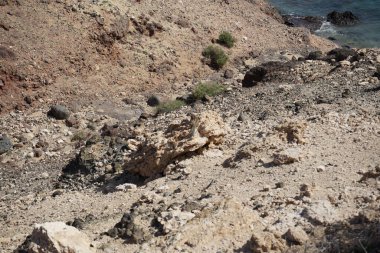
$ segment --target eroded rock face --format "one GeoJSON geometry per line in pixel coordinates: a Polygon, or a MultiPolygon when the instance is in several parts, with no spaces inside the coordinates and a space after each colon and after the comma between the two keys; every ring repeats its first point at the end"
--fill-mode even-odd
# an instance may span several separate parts
{"type": "Polygon", "coordinates": [[[304,136],[307,126],[306,122],[298,121],[287,121],[282,124],[276,127],[276,129],[279,133],[281,139],[285,140],[289,143],[293,143],[304,144],[306,141],[304,137],[304,136]]]}
{"type": "Polygon", "coordinates": [[[286,244],[284,240],[280,238],[278,238],[273,234],[269,232],[259,231],[255,231],[252,236],[250,242],[250,248],[252,252],[256,253],[273,252],[273,253],[280,252],[284,252],[286,248],[286,244]]]}
{"type": "Polygon", "coordinates": [[[149,177],[163,172],[166,166],[177,157],[198,150],[211,144],[216,145],[221,144],[227,132],[226,127],[221,117],[216,112],[208,111],[198,115],[194,115],[190,119],[184,119],[181,123],[170,125],[165,132],[159,132],[151,134],[146,134],[142,138],[130,139],[128,144],[135,152],[131,154],[125,163],[124,168],[130,172],[136,173],[142,176],[149,177]]]}
{"type": "Polygon", "coordinates": [[[34,229],[31,236],[31,242],[28,248],[27,252],[32,253],[93,253],[96,251],[90,248],[90,242],[86,235],[82,233],[77,229],[71,226],[66,225],[62,222],[50,222],[42,224],[37,224],[34,229]]]}

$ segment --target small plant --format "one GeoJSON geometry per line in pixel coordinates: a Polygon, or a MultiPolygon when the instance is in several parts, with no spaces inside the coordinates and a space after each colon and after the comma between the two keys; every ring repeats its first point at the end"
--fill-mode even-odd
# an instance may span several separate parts
{"type": "Polygon", "coordinates": [[[228,57],[221,48],[214,46],[208,46],[202,53],[202,55],[210,61],[209,64],[212,68],[219,69],[223,67],[226,63],[228,59],[228,57]]]}
{"type": "Polygon", "coordinates": [[[196,86],[193,91],[192,94],[195,99],[198,100],[204,99],[206,95],[211,97],[222,93],[225,91],[225,87],[222,85],[212,82],[214,83],[201,83],[196,86]]]}
{"type": "Polygon", "coordinates": [[[234,46],[235,40],[235,38],[228,32],[224,31],[222,32],[221,32],[217,41],[220,44],[225,46],[229,48],[232,48],[234,46]]]}
{"type": "Polygon", "coordinates": [[[168,101],[161,104],[157,107],[157,109],[159,113],[163,113],[170,112],[176,110],[180,108],[186,104],[184,101],[180,100],[171,100],[173,101],[168,101]]]}

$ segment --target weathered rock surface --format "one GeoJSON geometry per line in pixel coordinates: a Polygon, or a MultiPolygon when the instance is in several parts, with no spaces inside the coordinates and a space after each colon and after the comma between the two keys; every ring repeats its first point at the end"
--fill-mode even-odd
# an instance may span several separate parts
{"type": "Polygon", "coordinates": [[[273,155],[273,164],[278,165],[289,164],[294,163],[299,161],[301,157],[301,150],[298,148],[287,148],[287,149],[277,152],[273,155]]]}
{"type": "Polygon", "coordinates": [[[321,200],[322,201],[317,201],[313,203],[308,207],[304,209],[303,214],[305,217],[309,219],[312,223],[320,225],[322,224],[333,223],[339,220],[339,214],[329,201],[321,200]]]}
{"type": "MultiPolygon", "coordinates": [[[[142,233],[138,231],[144,230],[144,243],[137,252],[178,252],[178,249],[185,249],[189,252],[212,252],[242,248],[249,240],[252,229],[259,231],[263,230],[262,224],[258,222],[258,217],[250,210],[234,199],[226,198],[219,200],[205,200],[193,203],[189,201],[183,205],[173,205],[169,209],[162,204],[157,208],[153,209],[151,204],[147,205],[143,208],[139,208],[139,214],[134,216],[133,219],[124,217],[121,222],[126,225],[125,230],[129,232],[133,237],[139,237],[142,233]],[[144,226],[138,226],[140,229],[136,230],[136,224],[143,224],[136,221],[147,220],[144,226]]],[[[119,231],[124,231],[120,223],[118,223],[119,231]]]]}
{"type": "Polygon", "coordinates": [[[61,120],[68,119],[70,115],[70,111],[64,106],[60,105],[55,105],[51,107],[49,113],[48,111],[48,116],[52,117],[56,119],[61,120]]]}
{"type": "Polygon", "coordinates": [[[253,253],[261,253],[270,252],[277,253],[284,252],[287,247],[285,241],[282,239],[277,237],[273,234],[269,232],[257,231],[255,232],[254,232],[251,238],[249,243],[250,245],[250,249],[251,249],[253,253]]]}
{"type": "Polygon", "coordinates": [[[275,128],[280,133],[280,138],[290,143],[293,143],[304,144],[306,141],[304,137],[307,126],[306,122],[300,122],[296,121],[290,122],[292,121],[287,121],[275,128]]]}
{"type": "Polygon", "coordinates": [[[163,172],[166,166],[177,157],[189,153],[193,152],[209,145],[217,145],[222,143],[227,132],[227,129],[222,119],[217,113],[211,111],[207,111],[197,115],[193,115],[191,120],[187,119],[182,120],[179,124],[173,124],[169,126],[165,132],[159,132],[152,134],[147,134],[139,140],[135,139],[129,140],[129,145],[135,152],[131,154],[125,163],[124,168],[130,172],[136,173],[146,177],[152,176],[163,172]]]}
{"type": "Polygon", "coordinates": [[[31,241],[27,252],[32,253],[93,253],[96,251],[90,248],[90,242],[86,235],[82,233],[77,229],[71,226],[66,225],[62,222],[48,222],[50,223],[38,224],[36,225],[33,231],[30,239],[31,241]]]}
{"type": "Polygon", "coordinates": [[[0,135],[0,155],[5,153],[9,151],[12,147],[12,143],[10,139],[6,136],[4,135],[0,135]]]}
{"type": "Polygon", "coordinates": [[[284,236],[285,239],[292,244],[302,245],[303,244],[309,240],[309,238],[305,231],[301,228],[299,227],[295,227],[289,229],[284,236]]]}

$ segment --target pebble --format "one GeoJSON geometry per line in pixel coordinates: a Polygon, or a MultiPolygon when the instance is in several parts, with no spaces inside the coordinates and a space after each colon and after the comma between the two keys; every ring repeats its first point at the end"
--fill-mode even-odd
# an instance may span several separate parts
{"type": "Polygon", "coordinates": [[[115,187],[116,190],[121,191],[128,191],[137,189],[137,185],[130,183],[124,183],[126,184],[119,185],[115,187]]]}
{"type": "Polygon", "coordinates": [[[283,188],[285,185],[285,183],[283,182],[278,182],[275,184],[276,188],[283,188]]]}
{"type": "Polygon", "coordinates": [[[110,165],[108,165],[105,167],[105,171],[108,173],[112,173],[113,172],[113,168],[112,165],[108,164],[110,165]]]}
{"type": "Polygon", "coordinates": [[[322,172],[326,170],[325,166],[321,165],[322,166],[319,166],[316,168],[317,172],[322,172]]]}
{"type": "Polygon", "coordinates": [[[263,191],[267,192],[270,191],[271,188],[270,185],[266,185],[263,187],[263,191]]]}
{"type": "Polygon", "coordinates": [[[186,175],[190,175],[192,172],[192,168],[191,167],[187,167],[183,170],[183,174],[186,175]]]}
{"type": "Polygon", "coordinates": [[[45,179],[49,178],[49,174],[46,172],[45,172],[41,174],[41,178],[45,179]]]}
{"type": "Polygon", "coordinates": [[[346,60],[341,61],[339,62],[342,67],[347,67],[351,65],[352,64],[348,61],[346,60]]]}
{"type": "Polygon", "coordinates": [[[309,238],[305,231],[302,228],[298,227],[293,227],[295,228],[291,228],[285,233],[284,238],[288,241],[292,243],[294,243],[298,245],[303,245],[307,240],[308,242],[309,238]]]}
{"type": "Polygon", "coordinates": [[[43,153],[43,151],[41,149],[37,148],[38,149],[34,149],[34,156],[37,157],[42,157],[43,153]]]}
{"type": "Polygon", "coordinates": [[[237,120],[241,122],[243,122],[247,120],[246,114],[243,112],[241,112],[238,117],[237,120]]]}

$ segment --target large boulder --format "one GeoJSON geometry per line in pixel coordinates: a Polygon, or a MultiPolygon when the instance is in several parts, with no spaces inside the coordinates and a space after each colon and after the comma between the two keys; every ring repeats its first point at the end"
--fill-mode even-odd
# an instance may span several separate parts
{"type": "Polygon", "coordinates": [[[335,25],[341,26],[345,26],[354,25],[358,23],[359,22],[359,18],[350,11],[341,12],[333,11],[327,15],[327,21],[328,21],[335,25]]]}
{"type": "Polygon", "coordinates": [[[145,136],[137,136],[136,138],[128,140],[128,147],[134,151],[127,159],[123,167],[128,171],[142,176],[148,177],[162,173],[168,164],[178,157],[198,150],[209,145],[217,145],[222,143],[225,135],[227,134],[226,127],[221,117],[216,113],[212,111],[207,111],[197,115],[192,115],[190,120],[187,118],[176,124],[169,125],[165,132],[160,131],[155,133],[145,133],[145,136]]]}
{"type": "Polygon", "coordinates": [[[263,67],[259,66],[260,67],[254,67],[252,68],[246,73],[242,82],[242,86],[245,87],[250,87],[254,86],[259,82],[263,81],[264,78],[267,73],[267,69],[263,67]]]}
{"type": "Polygon", "coordinates": [[[64,106],[60,105],[55,105],[51,107],[48,113],[48,117],[49,116],[58,120],[63,120],[68,119],[70,115],[70,111],[64,106]]]}
{"type": "Polygon", "coordinates": [[[299,62],[292,60],[286,62],[276,61],[272,61],[266,62],[256,67],[251,68],[245,75],[241,85],[244,87],[252,87],[258,84],[258,82],[293,82],[295,77],[291,70],[295,68],[299,62]]]}
{"type": "Polygon", "coordinates": [[[49,222],[42,224],[37,224],[34,229],[31,236],[29,246],[27,250],[28,253],[95,253],[95,250],[90,247],[90,241],[87,236],[74,227],[69,226],[62,222],[49,222]]]}
{"type": "Polygon", "coordinates": [[[349,57],[353,58],[357,58],[358,53],[353,49],[345,48],[337,48],[328,52],[327,54],[329,59],[335,59],[337,62],[345,60],[349,58],[349,57]]]}

